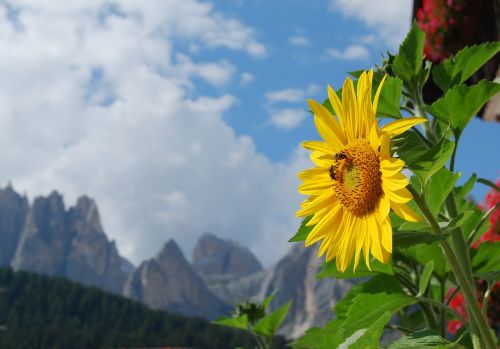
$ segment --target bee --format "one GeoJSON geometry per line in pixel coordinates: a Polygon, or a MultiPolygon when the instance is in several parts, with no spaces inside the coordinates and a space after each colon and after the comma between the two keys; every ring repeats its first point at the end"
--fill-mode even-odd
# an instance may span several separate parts
{"type": "Polygon", "coordinates": [[[347,155],[343,152],[339,152],[334,155],[335,160],[336,160],[335,164],[332,164],[329,168],[329,174],[331,179],[334,180],[338,180],[337,177],[337,170],[340,162],[343,160],[347,159],[347,155]]]}

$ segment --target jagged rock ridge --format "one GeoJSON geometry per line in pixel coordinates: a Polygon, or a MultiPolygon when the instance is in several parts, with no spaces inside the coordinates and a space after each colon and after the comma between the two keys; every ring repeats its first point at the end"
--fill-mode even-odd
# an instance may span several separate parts
{"type": "Polygon", "coordinates": [[[213,319],[223,314],[229,314],[230,308],[210,292],[201,278],[196,273],[184,257],[178,246],[173,240],[169,240],[163,247],[156,257],[142,263],[129,277],[124,289],[124,296],[143,302],[153,308],[179,312],[188,315],[194,315],[213,319]]]}

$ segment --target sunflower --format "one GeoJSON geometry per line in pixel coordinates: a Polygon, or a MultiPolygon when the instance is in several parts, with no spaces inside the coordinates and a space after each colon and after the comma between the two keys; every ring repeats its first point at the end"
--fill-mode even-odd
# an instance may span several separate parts
{"type": "Polygon", "coordinates": [[[376,118],[377,104],[385,77],[379,86],[371,102],[373,70],[362,73],[358,80],[356,93],[352,80],[348,78],[344,82],[341,101],[330,86],[328,86],[329,100],[337,117],[336,119],[322,104],[310,99],[309,105],[314,114],[315,126],[324,141],[303,141],[302,146],[311,151],[311,159],[315,166],[302,172],[297,176],[304,182],[298,188],[299,193],[310,196],[302,204],[297,216],[311,216],[307,226],[314,226],[305,241],[305,245],[309,246],[321,240],[318,256],[326,255],[327,262],[336,258],[337,269],[344,273],[354,257],[354,271],[357,267],[362,252],[368,268],[370,269],[370,254],[380,262],[387,263],[392,251],[392,229],[389,216],[390,208],[403,219],[410,221],[418,221],[420,217],[406,205],[413,197],[406,187],[409,181],[401,172],[405,163],[400,159],[391,156],[390,139],[427,120],[419,117],[399,119],[380,128],[376,118]]]}

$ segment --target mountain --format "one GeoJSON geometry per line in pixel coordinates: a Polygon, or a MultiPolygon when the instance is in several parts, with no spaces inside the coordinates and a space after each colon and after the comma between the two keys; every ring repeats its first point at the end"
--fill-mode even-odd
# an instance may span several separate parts
{"type": "Polygon", "coordinates": [[[173,240],[169,240],[154,258],[144,262],[130,275],[125,285],[123,294],[127,297],[137,300],[155,309],[167,310],[184,314],[200,316],[210,319],[229,314],[230,308],[209,291],[204,282],[184,257],[180,249],[173,240]]]}
{"type": "Polygon", "coordinates": [[[11,266],[16,270],[26,270],[51,275],[63,276],[87,285],[96,286],[108,291],[120,294],[127,277],[131,270],[131,264],[119,255],[115,243],[109,240],[102,228],[98,211],[95,202],[91,199],[85,196],[79,198],[76,205],[66,210],[62,196],[54,191],[47,197],[36,197],[31,207],[26,197],[22,197],[9,186],[0,190],[0,266],[11,266]]]}
{"type": "Polygon", "coordinates": [[[235,275],[244,276],[252,274],[262,270],[261,264],[251,251],[230,240],[223,240],[212,234],[206,233],[200,237],[193,251],[192,264],[196,271],[202,275],[235,275]]]}

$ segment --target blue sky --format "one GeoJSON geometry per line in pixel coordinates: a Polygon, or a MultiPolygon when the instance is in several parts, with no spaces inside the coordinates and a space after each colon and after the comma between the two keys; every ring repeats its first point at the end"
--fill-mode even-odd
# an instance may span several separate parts
{"type": "MultiPolygon", "coordinates": [[[[289,249],[288,238],[293,235],[298,223],[294,213],[302,199],[296,191],[298,171],[310,166],[307,154],[298,147],[301,140],[318,138],[307,112],[306,98],[324,99],[327,83],[339,87],[348,71],[370,67],[379,62],[381,53],[396,50],[410,23],[411,0],[387,0],[383,4],[369,0],[234,0],[230,1],[164,0],[133,1],[76,0],[69,2],[25,0],[0,1],[0,45],[3,55],[0,65],[0,146],[8,151],[0,152],[4,170],[0,174],[0,183],[13,182],[15,188],[33,197],[47,194],[55,188],[63,194],[67,205],[72,205],[79,195],[86,194],[96,199],[106,233],[117,242],[120,252],[136,263],[155,254],[164,240],[175,238],[188,258],[197,238],[206,231],[238,241],[251,248],[266,265],[273,263],[289,249]]],[[[466,178],[473,171],[491,180],[499,175],[499,126],[474,120],[464,134],[457,163],[466,178]]],[[[482,198],[486,189],[476,189],[474,194],[482,198]]]]}

